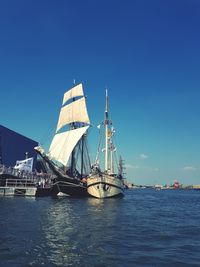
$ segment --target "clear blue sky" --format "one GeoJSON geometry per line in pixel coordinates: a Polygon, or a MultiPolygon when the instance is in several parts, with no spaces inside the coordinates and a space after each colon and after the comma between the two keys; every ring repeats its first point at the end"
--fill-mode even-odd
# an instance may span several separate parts
{"type": "Polygon", "coordinates": [[[128,180],[137,184],[171,183],[176,179],[185,184],[200,183],[200,35],[200,0],[132,0],[128,1],[62,0],[5,0],[0,2],[0,82],[1,102],[0,107],[1,119],[0,124],[23,134],[42,143],[50,131],[55,129],[59,110],[64,92],[71,87],[74,78],[79,82],[83,82],[88,104],[88,108],[93,126],[90,132],[90,149],[93,156],[96,147],[97,130],[96,125],[103,119],[105,86],[109,89],[111,116],[117,132],[116,139],[119,152],[125,160],[128,180]]]}

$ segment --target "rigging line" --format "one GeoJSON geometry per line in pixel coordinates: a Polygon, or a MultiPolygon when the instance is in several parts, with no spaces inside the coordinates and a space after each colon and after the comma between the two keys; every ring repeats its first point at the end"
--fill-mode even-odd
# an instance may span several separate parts
{"type": "Polygon", "coordinates": [[[87,139],[85,139],[85,153],[86,153],[89,166],[90,169],[91,167],[91,163],[89,154],[88,143],[87,139]]]}
{"type": "Polygon", "coordinates": [[[89,146],[88,142],[89,128],[84,134],[85,138],[84,139],[84,152],[87,158],[87,161],[86,161],[89,165],[90,168],[91,166],[90,158],[89,151],[89,146]]]}
{"type": "MultiPolygon", "coordinates": [[[[79,141],[75,147],[74,150],[76,150],[74,154],[74,168],[75,166],[75,169],[78,164],[79,159],[81,151],[81,144],[80,139],[79,141]]],[[[80,169],[80,166],[79,167],[80,169]]]]}
{"type": "Polygon", "coordinates": [[[81,147],[81,178],[83,175],[83,169],[84,159],[83,161],[84,157],[84,149],[83,151],[84,147],[84,134],[81,139],[80,145],[81,147]]]}
{"type": "Polygon", "coordinates": [[[117,167],[118,171],[119,171],[118,157],[117,152],[115,150],[114,155],[115,163],[117,167]]]}
{"type": "Polygon", "coordinates": [[[51,138],[52,140],[52,135],[53,137],[55,132],[54,129],[53,130],[51,125],[49,128],[51,130],[49,130],[44,133],[42,138],[41,139],[41,140],[40,144],[44,146],[45,145],[47,144],[49,138],[50,139],[51,138]]]}
{"type": "Polygon", "coordinates": [[[116,146],[115,145],[115,140],[113,139],[115,139],[113,135],[112,138],[113,145],[116,149],[115,154],[117,161],[119,159],[118,150],[116,146]]]}
{"type": "MultiPolygon", "coordinates": [[[[96,165],[99,159],[99,154],[101,146],[103,135],[103,130],[102,132],[101,127],[99,131],[100,136],[98,145],[97,150],[95,162],[96,165]]],[[[100,124],[103,125],[103,123],[100,124]]]]}
{"type": "Polygon", "coordinates": [[[84,168],[85,166],[85,173],[88,174],[90,172],[91,168],[91,164],[89,154],[87,143],[87,139],[86,141],[85,146],[85,151],[84,152],[86,160],[85,163],[84,168]]]}
{"type": "Polygon", "coordinates": [[[119,172],[118,159],[119,159],[118,155],[118,151],[115,145],[114,138],[114,136],[110,137],[112,138],[112,145],[114,149],[113,151],[112,151],[115,163],[115,164],[117,167],[117,168],[119,172]]]}
{"type": "Polygon", "coordinates": [[[73,166],[71,166],[75,169],[76,169],[78,160],[79,146],[79,142],[74,148],[71,155],[73,156],[73,166]]]}

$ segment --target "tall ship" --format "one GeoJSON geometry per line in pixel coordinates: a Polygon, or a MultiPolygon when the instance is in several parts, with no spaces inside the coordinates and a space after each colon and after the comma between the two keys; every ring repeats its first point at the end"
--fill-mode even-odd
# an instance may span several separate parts
{"type": "Polygon", "coordinates": [[[122,159],[117,165],[117,171],[116,173],[114,162],[116,150],[113,139],[115,131],[112,125],[112,123],[109,119],[108,112],[108,93],[106,89],[106,101],[105,116],[105,120],[102,124],[104,130],[105,138],[105,142],[100,142],[102,141],[102,136],[100,133],[100,141],[98,146],[96,159],[91,172],[87,179],[87,186],[88,194],[93,197],[98,198],[103,198],[124,197],[124,184],[123,180],[122,159]],[[104,153],[104,170],[101,170],[100,165],[100,153],[102,150],[104,153]],[[105,147],[102,148],[102,143],[105,147]]]}
{"type": "Polygon", "coordinates": [[[54,191],[58,193],[60,192],[72,197],[84,197],[88,196],[86,178],[90,171],[90,160],[87,145],[87,133],[90,126],[90,121],[87,110],[86,103],[86,99],[84,95],[82,84],[78,84],[64,94],[61,108],[55,133],[47,153],[45,151],[41,146],[34,147],[37,152],[43,159],[47,163],[49,167],[56,176],[53,185],[54,191]]]}

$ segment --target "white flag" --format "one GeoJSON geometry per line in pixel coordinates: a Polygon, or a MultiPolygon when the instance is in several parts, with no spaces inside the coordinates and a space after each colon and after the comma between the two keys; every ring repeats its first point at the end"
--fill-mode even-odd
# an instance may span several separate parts
{"type": "Polygon", "coordinates": [[[15,164],[14,169],[27,171],[28,172],[32,172],[33,162],[33,158],[28,158],[28,159],[17,161],[16,162],[16,166],[15,164]]]}

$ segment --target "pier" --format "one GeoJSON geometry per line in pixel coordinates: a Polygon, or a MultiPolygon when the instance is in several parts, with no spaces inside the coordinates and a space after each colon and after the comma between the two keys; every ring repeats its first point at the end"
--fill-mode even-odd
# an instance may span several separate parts
{"type": "Polygon", "coordinates": [[[53,185],[53,180],[55,177],[49,174],[43,173],[39,174],[37,173],[20,171],[20,172],[11,167],[7,167],[1,164],[0,169],[0,196],[27,196],[31,197],[40,196],[49,196],[53,185]]]}
{"type": "Polygon", "coordinates": [[[5,186],[1,186],[0,189],[0,196],[34,196],[36,195],[37,187],[34,181],[28,179],[17,179],[10,178],[6,179],[5,180],[5,186]]]}

